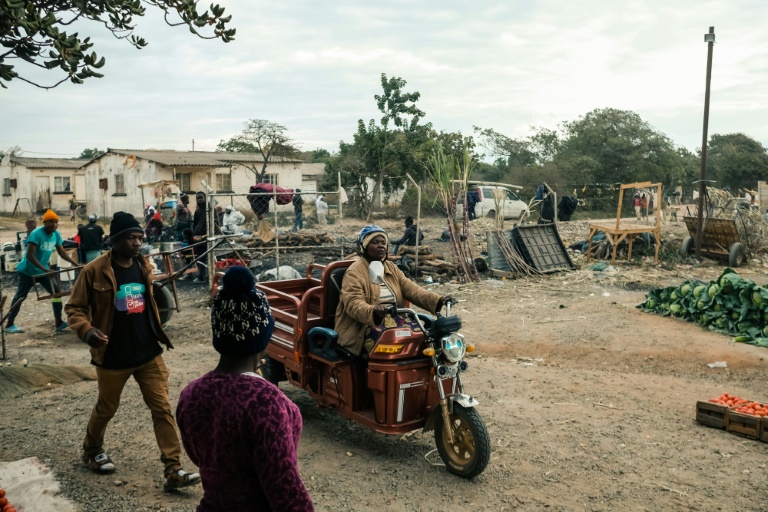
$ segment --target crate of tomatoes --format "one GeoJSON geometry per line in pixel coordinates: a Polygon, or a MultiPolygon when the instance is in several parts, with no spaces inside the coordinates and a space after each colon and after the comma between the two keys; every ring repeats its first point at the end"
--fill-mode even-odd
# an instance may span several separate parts
{"type": "Polygon", "coordinates": [[[754,439],[762,439],[763,435],[763,427],[767,420],[763,419],[768,415],[768,406],[754,401],[745,401],[730,409],[727,416],[726,430],[730,432],[754,439]]]}
{"type": "Polygon", "coordinates": [[[768,405],[760,403],[727,393],[724,393],[715,398],[697,402],[696,413],[696,420],[701,424],[715,428],[724,429],[729,432],[755,439],[768,441],[768,405]]]}

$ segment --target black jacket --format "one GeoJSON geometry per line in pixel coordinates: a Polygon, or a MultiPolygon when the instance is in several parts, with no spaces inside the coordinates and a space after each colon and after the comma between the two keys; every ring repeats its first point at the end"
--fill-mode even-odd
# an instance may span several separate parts
{"type": "Polygon", "coordinates": [[[420,245],[423,240],[424,236],[420,229],[418,230],[416,224],[411,226],[407,227],[403,235],[400,239],[395,240],[391,242],[394,245],[399,245],[416,246],[416,241],[417,231],[418,231],[419,241],[420,245]]]}

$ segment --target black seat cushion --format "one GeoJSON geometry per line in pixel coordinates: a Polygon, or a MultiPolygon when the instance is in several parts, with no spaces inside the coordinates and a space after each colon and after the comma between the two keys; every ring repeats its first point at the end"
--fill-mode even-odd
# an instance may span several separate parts
{"type": "Polygon", "coordinates": [[[340,301],[341,290],[343,277],[348,268],[349,267],[340,267],[331,271],[329,278],[330,283],[328,284],[326,292],[326,320],[329,320],[333,326],[333,319],[335,315],[337,307],[340,301]]]}

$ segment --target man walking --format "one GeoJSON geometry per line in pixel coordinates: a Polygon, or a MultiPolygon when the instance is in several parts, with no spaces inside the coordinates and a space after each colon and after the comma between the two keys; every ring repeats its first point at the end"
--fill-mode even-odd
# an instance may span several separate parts
{"type": "MultiPolygon", "coordinates": [[[[193,225],[193,232],[195,243],[199,242],[207,237],[207,228],[206,195],[202,192],[196,192],[196,203],[197,207],[194,214],[193,225]]],[[[201,259],[206,250],[207,244],[201,244],[193,245],[193,250],[196,260],[197,272],[197,276],[193,279],[192,283],[207,283],[207,264],[201,259]]]]}
{"type": "MultiPolygon", "coordinates": [[[[19,312],[23,302],[35,284],[33,277],[49,272],[49,261],[54,250],[63,259],[75,266],[79,265],[63,248],[63,239],[57,230],[59,219],[58,215],[50,209],[43,215],[43,226],[35,229],[31,232],[25,242],[26,250],[22,260],[15,266],[18,273],[18,286],[17,291],[12,300],[10,309],[5,328],[5,333],[24,333],[23,329],[15,325],[15,319],[19,312]]],[[[59,333],[68,327],[67,322],[62,320],[62,299],[60,297],[51,299],[55,322],[55,332],[59,333]]],[[[57,283],[49,277],[45,277],[36,281],[51,294],[59,291],[57,283]]]]}
{"type": "Polygon", "coordinates": [[[304,202],[301,196],[301,190],[297,187],[293,196],[292,201],[295,217],[292,229],[290,231],[295,232],[298,230],[303,229],[303,204],[304,202]]]}
{"type": "Polygon", "coordinates": [[[183,230],[192,227],[192,215],[188,206],[189,202],[189,198],[188,195],[182,192],[180,195],[180,202],[177,204],[175,214],[176,219],[174,226],[174,231],[176,235],[176,241],[183,241],[183,230]]]}
{"type": "Polygon", "coordinates": [[[170,350],[172,346],[162,327],[152,288],[152,268],[141,254],[141,249],[144,233],[138,221],[130,213],[116,212],[110,224],[111,250],[87,265],[74,285],[70,301],[66,307],[73,329],[91,348],[92,363],[97,367],[98,399],[89,420],[83,445],[83,461],[94,473],[107,474],[115,471],[115,465],[104,450],[104,438],[107,426],[116,413],[123,388],[130,377],[134,378],[151,413],[156,439],[164,466],[165,491],[200,483],[200,476],[196,473],[185,473],[180,464],[181,446],[169,400],[168,387],[168,371],[162,358],[161,341],[170,350]]]}
{"type": "Polygon", "coordinates": [[[88,263],[100,256],[103,243],[104,233],[103,228],[97,224],[98,214],[90,213],[88,220],[88,224],[78,229],[78,235],[80,238],[80,244],[81,250],[84,256],[84,263],[88,263]]]}

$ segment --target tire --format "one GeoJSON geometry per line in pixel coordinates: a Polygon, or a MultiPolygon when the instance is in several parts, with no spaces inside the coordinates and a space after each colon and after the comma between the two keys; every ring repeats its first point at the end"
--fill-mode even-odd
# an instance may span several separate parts
{"type": "Polygon", "coordinates": [[[172,292],[166,287],[168,286],[160,287],[158,283],[153,283],[153,295],[159,311],[159,314],[162,327],[165,328],[172,318],[175,311],[173,308],[175,305],[172,292]]]}
{"type": "Polygon", "coordinates": [[[491,209],[493,210],[489,210],[486,216],[489,218],[495,218],[496,214],[495,210],[491,209]]]}
{"type": "Polygon", "coordinates": [[[691,254],[694,248],[694,241],[692,237],[686,237],[683,241],[681,245],[681,253],[683,256],[687,256],[691,254]]]}
{"type": "Polygon", "coordinates": [[[450,445],[446,438],[443,417],[442,413],[437,413],[435,424],[435,441],[437,449],[448,471],[463,478],[470,479],[480,474],[486,467],[489,461],[491,448],[489,435],[485,423],[475,408],[465,408],[458,404],[453,404],[453,412],[450,416],[454,435],[454,443],[450,445]]]}
{"type": "Polygon", "coordinates": [[[262,377],[277,387],[280,381],[286,381],[285,368],[283,364],[265,355],[265,363],[260,368],[262,377]]]}
{"type": "Polygon", "coordinates": [[[732,244],[730,248],[729,259],[729,266],[734,267],[740,266],[745,263],[746,257],[744,248],[741,243],[737,242],[732,244]]]}

